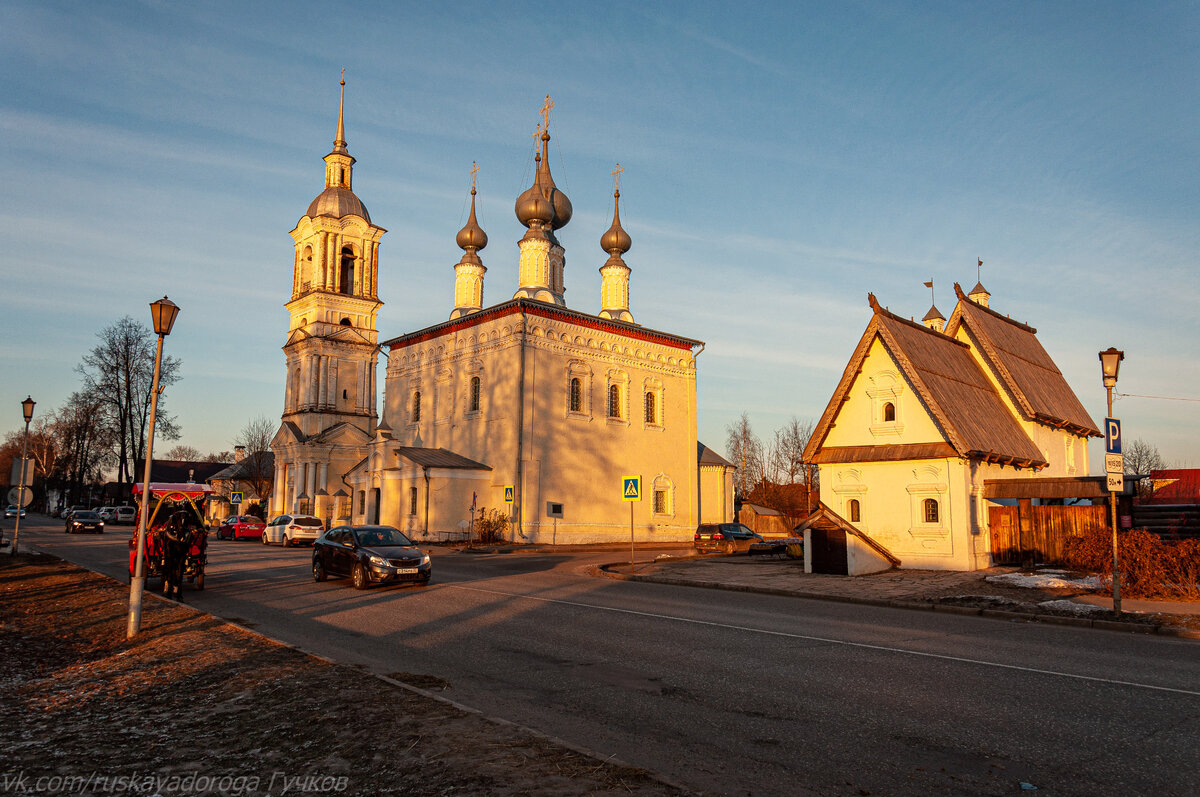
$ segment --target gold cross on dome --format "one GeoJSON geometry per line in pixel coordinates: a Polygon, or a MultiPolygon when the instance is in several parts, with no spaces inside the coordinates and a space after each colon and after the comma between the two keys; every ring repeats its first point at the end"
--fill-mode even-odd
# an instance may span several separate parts
{"type": "Polygon", "coordinates": [[[550,112],[555,105],[555,104],[547,93],[543,106],[539,112],[542,117],[540,132],[548,131],[549,117],[550,112]]]}
{"type": "Polygon", "coordinates": [[[341,80],[340,82],[344,87],[345,83],[344,77],[345,71],[344,66],[341,70],[341,80]]]}
{"type": "Polygon", "coordinates": [[[625,170],[623,169],[618,162],[611,174],[614,178],[614,190],[619,191],[620,174],[625,170]]]}
{"type": "Polygon", "coordinates": [[[477,164],[474,160],[470,172],[472,179],[472,192],[474,192],[476,188],[476,177],[479,170],[477,164]]]}

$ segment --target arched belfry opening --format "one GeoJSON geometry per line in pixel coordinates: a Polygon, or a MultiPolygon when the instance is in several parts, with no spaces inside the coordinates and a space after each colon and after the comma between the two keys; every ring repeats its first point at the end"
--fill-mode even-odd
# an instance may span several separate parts
{"type": "Polygon", "coordinates": [[[355,255],[353,249],[349,245],[342,248],[340,256],[340,277],[339,281],[340,293],[347,295],[353,295],[354,283],[354,271],[355,255]]]}

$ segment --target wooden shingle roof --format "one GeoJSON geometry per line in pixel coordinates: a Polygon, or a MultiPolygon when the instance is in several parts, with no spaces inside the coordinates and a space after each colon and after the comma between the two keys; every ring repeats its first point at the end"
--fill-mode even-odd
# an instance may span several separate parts
{"type": "Polygon", "coordinates": [[[968,346],[946,335],[895,315],[880,306],[872,293],[868,298],[874,314],[806,448],[805,458],[811,461],[819,455],[827,461],[837,461],[837,449],[825,449],[823,444],[860,371],[874,341],[878,338],[957,456],[1039,469],[1048,464],[1039,449],[1022,429],[974,358],[968,346]]]}
{"type": "Polygon", "coordinates": [[[956,282],[954,287],[959,300],[945,333],[953,337],[962,327],[994,375],[1025,419],[1057,428],[1065,428],[1081,436],[1100,437],[1100,431],[1036,336],[1036,329],[1008,318],[971,300],[956,282]]]}

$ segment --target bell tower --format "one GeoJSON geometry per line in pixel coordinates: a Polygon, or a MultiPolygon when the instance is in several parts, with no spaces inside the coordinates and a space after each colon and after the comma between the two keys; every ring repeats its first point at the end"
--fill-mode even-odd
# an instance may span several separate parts
{"type": "Polygon", "coordinates": [[[324,189],[311,203],[291,234],[294,241],[294,263],[291,299],[285,305],[291,317],[288,338],[285,347],[287,374],[283,420],[292,422],[308,438],[344,421],[361,429],[367,436],[373,435],[377,418],[375,376],[378,353],[377,313],[382,304],[377,295],[378,244],[386,230],[372,223],[366,207],[352,190],[354,158],[348,153],[344,125],[345,74],[343,69],[337,128],[332,151],[325,158],[324,189]]]}

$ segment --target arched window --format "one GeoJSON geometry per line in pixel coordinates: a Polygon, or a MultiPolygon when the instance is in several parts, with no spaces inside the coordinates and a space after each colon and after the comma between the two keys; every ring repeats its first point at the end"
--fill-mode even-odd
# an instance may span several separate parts
{"type": "Polygon", "coordinates": [[[883,405],[883,422],[894,422],[896,419],[895,407],[893,403],[888,402],[883,405]]]}
{"type": "Polygon", "coordinates": [[[848,503],[848,512],[850,522],[855,523],[861,522],[861,514],[860,503],[858,499],[850,499],[848,503]]]}
{"type": "Polygon", "coordinates": [[[939,505],[937,499],[928,498],[923,501],[924,519],[925,523],[939,523],[939,505]]]}
{"type": "Polygon", "coordinates": [[[353,249],[349,246],[342,247],[340,258],[340,293],[347,295],[353,294],[354,270],[354,266],[355,258],[353,249]]]}
{"type": "Polygon", "coordinates": [[[622,418],[621,409],[621,393],[619,385],[614,384],[609,386],[608,417],[618,419],[622,418]]]}
{"type": "Polygon", "coordinates": [[[409,515],[416,515],[418,507],[418,488],[415,486],[411,486],[409,496],[410,502],[409,515]]]}
{"type": "Polygon", "coordinates": [[[645,422],[649,424],[654,424],[658,423],[657,416],[656,397],[654,391],[648,391],[645,395],[645,422]]]}
{"type": "Polygon", "coordinates": [[[569,412],[582,412],[582,384],[580,378],[571,378],[569,385],[569,412]]]}
{"type": "Polygon", "coordinates": [[[352,326],[351,320],[347,317],[343,317],[339,323],[343,326],[348,326],[346,327],[352,326]]]}
{"type": "Polygon", "coordinates": [[[421,395],[420,391],[414,391],[412,399],[411,422],[416,423],[421,420],[421,395]]]}
{"type": "Polygon", "coordinates": [[[480,409],[480,400],[481,382],[479,376],[472,376],[470,382],[469,412],[478,412],[480,409]]]}

